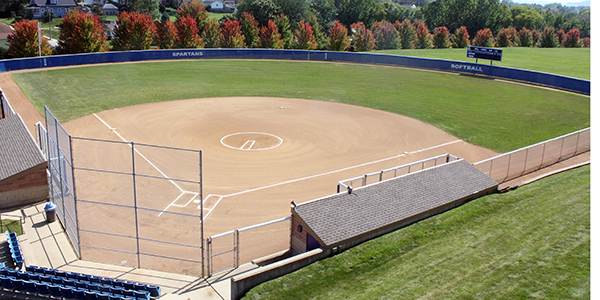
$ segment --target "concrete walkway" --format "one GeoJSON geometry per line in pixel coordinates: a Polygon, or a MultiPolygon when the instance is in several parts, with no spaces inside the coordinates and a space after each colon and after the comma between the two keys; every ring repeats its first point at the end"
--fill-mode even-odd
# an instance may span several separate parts
{"type": "MultiPolygon", "coordinates": [[[[26,208],[2,213],[14,216],[22,216],[24,221],[23,226],[24,234],[18,238],[24,255],[25,265],[33,265],[52,268],[64,271],[76,272],[99,276],[108,277],[162,286],[162,293],[161,299],[230,299],[230,282],[229,278],[257,267],[252,264],[246,264],[233,271],[217,274],[208,279],[191,276],[130,267],[96,262],[78,259],[59,221],[47,223],[43,203],[26,208]]],[[[0,262],[6,262],[10,267],[10,258],[6,256],[0,256],[0,262]]],[[[5,239],[0,242],[4,243],[5,239]]]]}

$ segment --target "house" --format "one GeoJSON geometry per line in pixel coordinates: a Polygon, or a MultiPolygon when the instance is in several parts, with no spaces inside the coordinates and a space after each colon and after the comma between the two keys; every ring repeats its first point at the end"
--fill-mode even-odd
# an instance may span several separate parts
{"type": "Polygon", "coordinates": [[[76,3],[72,0],[30,0],[29,4],[25,8],[33,10],[33,18],[43,18],[46,12],[53,12],[56,18],[60,18],[64,16],[70,10],[76,7],[76,3]]]}
{"type": "Polygon", "coordinates": [[[114,5],[110,3],[106,3],[102,8],[104,12],[105,15],[118,15],[119,11],[119,9],[114,5]]]}
{"type": "Polygon", "coordinates": [[[208,11],[218,13],[231,13],[235,12],[235,3],[227,0],[207,0],[203,1],[203,3],[209,6],[208,11]]]}

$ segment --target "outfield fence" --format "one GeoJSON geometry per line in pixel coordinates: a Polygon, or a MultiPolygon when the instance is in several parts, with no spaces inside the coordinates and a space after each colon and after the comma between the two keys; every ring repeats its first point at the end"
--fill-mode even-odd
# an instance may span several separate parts
{"type": "Polygon", "coordinates": [[[242,264],[248,263],[254,260],[271,254],[290,249],[291,216],[282,218],[246,227],[229,231],[209,237],[206,244],[207,252],[207,260],[208,277],[216,273],[223,272],[237,268],[242,264]]]}
{"type": "Polygon", "coordinates": [[[344,188],[350,192],[355,188],[361,187],[385,180],[397,177],[428,168],[460,159],[457,157],[450,154],[441,155],[421,160],[395,167],[376,172],[370,173],[360,176],[344,180],[338,182],[337,189],[337,193],[340,193],[344,188]]]}
{"type": "Polygon", "coordinates": [[[586,128],[581,130],[558,137],[494,157],[472,164],[478,169],[500,184],[505,182],[522,176],[588,151],[590,151],[590,128],[586,128]]]}

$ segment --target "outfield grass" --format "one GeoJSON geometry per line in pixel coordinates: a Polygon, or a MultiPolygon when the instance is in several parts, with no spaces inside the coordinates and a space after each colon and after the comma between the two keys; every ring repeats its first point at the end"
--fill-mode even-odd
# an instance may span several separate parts
{"type": "Polygon", "coordinates": [[[455,209],[370,241],[277,279],[262,284],[249,291],[244,299],[475,299],[590,299],[590,167],[587,166],[547,178],[505,194],[495,194],[480,198],[455,209]]]}
{"type": "MultiPolygon", "coordinates": [[[[590,80],[590,48],[537,48],[515,47],[508,48],[503,48],[502,62],[493,62],[493,65],[538,71],[590,80]]],[[[462,49],[443,49],[389,50],[375,51],[375,53],[380,53],[429,58],[443,59],[470,62],[474,62],[477,60],[466,57],[466,48],[462,49]]],[[[489,64],[490,60],[479,60],[479,63],[485,64],[489,64]]]]}
{"type": "Polygon", "coordinates": [[[181,99],[228,96],[264,96],[312,99],[348,103],[392,112],[424,121],[471,143],[502,152],[512,150],[590,126],[590,97],[510,83],[450,74],[390,67],[349,64],[278,61],[202,60],[106,65],[39,71],[11,75],[41,113],[45,104],[63,122],[104,110],[144,103],[181,99]]]}

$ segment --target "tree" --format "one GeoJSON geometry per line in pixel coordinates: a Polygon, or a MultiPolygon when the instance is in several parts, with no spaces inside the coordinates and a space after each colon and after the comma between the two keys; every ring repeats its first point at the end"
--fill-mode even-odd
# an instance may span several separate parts
{"type": "Polygon", "coordinates": [[[284,49],[284,43],[282,38],[277,29],[277,25],[272,21],[270,19],[266,26],[261,26],[260,33],[258,43],[258,48],[280,49],[284,49]]]}
{"type": "Polygon", "coordinates": [[[586,37],[581,40],[582,42],[583,47],[586,48],[590,48],[591,44],[591,40],[590,37],[586,37]]]}
{"type": "Polygon", "coordinates": [[[373,26],[372,31],[375,39],[376,45],[376,49],[380,50],[387,49],[396,49],[400,46],[401,42],[398,32],[393,25],[389,22],[376,22],[373,26]]]}
{"type": "Polygon", "coordinates": [[[167,21],[164,23],[155,20],[153,28],[153,44],[159,47],[159,49],[170,49],[175,45],[177,35],[176,34],[177,30],[175,26],[171,21],[167,21]]]}
{"type": "Polygon", "coordinates": [[[409,19],[405,19],[402,22],[396,21],[395,26],[399,34],[401,42],[401,49],[414,49],[415,47],[416,34],[414,26],[409,19]]]}
{"type": "Polygon", "coordinates": [[[137,12],[145,14],[149,14],[153,20],[159,20],[161,15],[159,11],[159,0],[129,0],[129,10],[132,12],[137,12]]]}
{"type": "Polygon", "coordinates": [[[60,29],[58,52],[62,54],[88,53],[108,51],[108,47],[106,44],[106,37],[104,29],[97,16],[93,16],[92,14],[76,10],[71,10],[63,17],[63,21],[59,26],[60,29]]]}
{"type": "Polygon", "coordinates": [[[183,16],[176,21],[175,25],[177,34],[175,44],[175,48],[196,48],[203,47],[203,42],[201,38],[198,34],[198,30],[196,20],[190,16],[183,16]]]}
{"type": "Polygon", "coordinates": [[[327,46],[328,41],[322,29],[322,28],[315,15],[311,15],[309,19],[309,23],[313,29],[313,31],[316,41],[318,45],[317,49],[325,49],[327,46]]]}
{"type": "Polygon", "coordinates": [[[545,27],[543,31],[540,36],[540,40],[539,41],[540,47],[547,48],[554,48],[559,47],[560,44],[554,27],[545,27]]]}
{"type": "Polygon", "coordinates": [[[442,26],[434,29],[433,38],[433,44],[434,48],[449,48],[453,45],[452,44],[449,37],[449,30],[445,27],[442,26]]]}
{"type": "Polygon", "coordinates": [[[152,28],[153,24],[151,16],[148,14],[144,14],[137,12],[128,12],[124,11],[118,14],[117,26],[114,31],[114,37],[111,43],[113,50],[119,51],[136,50],[149,50],[153,39],[153,33],[152,28]]]}
{"type": "MultiPolygon", "coordinates": [[[[310,0],[308,2],[310,9],[311,13],[316,17],[318,23],[322,25],[325,28],[330,28],[336,19],[337,13],[337,9],[335,5],[335,0],[310,0]]],[[[310,25],[314,27],[312,21],[310,25]]]]}
{"type": "Polygon", "coordinates": [[[278,8],[279,6],[279,11],[284,14],[290,19],[290,23],[293,24],[298,22],[302,20],[307,20],[310,15],[310,9],[308,1],[304,0],[272,0],[278,8]]]}
{"type": "Polygon", "coordinates": [[[330,35],[328,41],[328,46],[327,50],[334,51],[346,51],[350,45],[350,41],[348,36],[348,32],[347,28],[336,20],[333,25],[333,26],[329,31],[330,35]]]}
{"type": "Polygon", "coordinates": [[[519,6],[510,8],[510,12],[512,16],[512,25],[516,28],[521,28],[525,27],[527,28],[536,29],[543,28],[545,22],[543,16],[537,11],[525,6],[519,6]]]}
{"type": "Polygon", "coordinates": [[[195,21],[197,28],[197,35],[202,36],[204,28],[209,17],[208,13],[206,10],[206,6],[202,2],[195,0],[186,3],[182,5],[177,9],[176,14],[176,20],[178,21],[182,18],[187,16],[191,18],[195,21]]]}
{"type": "Polygon", "coordinates": [[[452,37],[452,47],[455,48],[465,48],[469,45],[470,45],[469,33],[466,27],[465,26],[461,26],[461,27],[456,29],[452,37]]]}
{"type": "Polygon", "coordinates": [[[244,48],[244,41],[245,37],[242,33],[240,23],[236,20],[226,20],[221,28],[220,47],[225,48],[244,48]]]}
{"type": "Polygon", "coordinates": [[[578,48],[582,47],[582,44],[580,38],[580,31],[577,29],[571,29],[566,34],[564,39],[562,43],[562,46],[566,48],[578,48]]]}
{"type": "Polygon", "coordinates": [[[363,22],[367,27],[374,23],[372,15],[376,8],[376,4],[375,0],[339,0],[339,4],[336,0],[336,6],[338,10],[338,19],[343,25],[348,26],[354,23],[363,22]]]}
{"type": "Polygon", "coordinates": [[[477,34],[473,40],[472,44],[475,46],[490,47],[494,47],[495,43],[494,38],[492,32],[489,28],[485,28],[478,31],[477,34]]]}
{"type": "Polygon", "coordinates": [[[239,21],[241,27],[241,31],[245,38],[244,41],[245,45],[250,48],[253,48],[258,39],[259,31],[258,23],[251,14],[247,12],[243,12],[240,16],[239,21]]]}
{"type": "Polygon", "coordinates": [[[297,23],[297,29],[295,30],[293,39],[292,44],[292,48],[297,49],[313,50],[317,49],[318,45],[311,25],[303,20],[297,23]]]}
{"type": "MultiPolygon", "coordinates": [[[[37,22],[32,22],[28,20],[22,20],[13,24],[13,31],[7,36],[8,51],[8,55],[13,58],[30,57],[39,56],[40,52],[39,45],[39,40],[37,22]]],[[[48,44],[48,39],[44,37],[42,41],[41,54],[43,56],[51,55],[52,50],[48,44]]]]}
{"type": "Polygon", "coordinates": [[[218,48],[220,45],[220,39],[221,31],[220,26],[217,20],[213,19],[209,19],[206,23],[205,28],[203,32],[202,38],[205,44],[205,48],[218,48]]]}
{"type": "Polygon", "coordinates": [[[517,34],[519,41],[519,46],[522,47],[532,47],[534,44],[532,31],[525,27],[523,27],[517,34]]]}
{"type": "Polygon", "coordinates": [[[418,22],[418,25],[414,26],[416,27],[416,34],[415,47],[418,49],[429,49],[433,48],[433,44],[432,42],[431,35],[428,30],[425,23],[423,22],[418,22]]]}
{"type": "Polygon", "coordinates": [[[384,2],[383,5],[385,13],[385,17],[383,19],[393,23],[397,22],[401,22],[406,19],[410,20],[412,23],[416,18],[416,14],[418,10],[408,7],[392,2],[384,2]]]}
{"type": "Polygon", "coordinates": [[[355,51],[371,51],[375,49],[375,40],[372,31],[366,28],[366,26],[361,22],[352,24],[351,28],[352,32],[352,38],[353,46],[355,51]]]}
{"type": "Polygon", "coordinates": [[[281,35],[281,37],[284,43],[284,48],[290,48],[293,37],[289,20],[289,18],[283,14],[280,14],[274,21],[277,26],[278,31],[281,35]]]}
{"type": "Polygon", "coordinates": [[[237,12],[240,16],[243,12],[247,12],[253,15],[254,17],[262,26],[267,25],[268,21],[277,17],[281,12],[280,8],[271,0],[242,0],[237,7],[237,12]]]}
{"type": "Polygon", "coordinates": [[[518,46],[520,44],[517,32],[515,28],[509,27],[511,28],[505,28],[500,30],[497,37],[497,43],[498,47],[511,47],[518,46]]]}
{"type": "Polygon", "coordinates": [[[445,26],[450,30],[454,30],[463,26],[467,27],[471,36],[473,36],[477,30],[488,28],[495,30],[508,26],[507,22],[510,20],[510,13],[505,5],[502,5],[499,0],[437,0],[428,4],[422,8],[423,16],[429,27],[436,27],[445,26]]]}
{"type": "Polygon", "coordinates": [[[537,47],[539,47],[539,45],[541,38],[541,33],[538,29],[534,29],[533,31],[532,29],[532,34],[533,42],[532,46],[537,47]]]}

